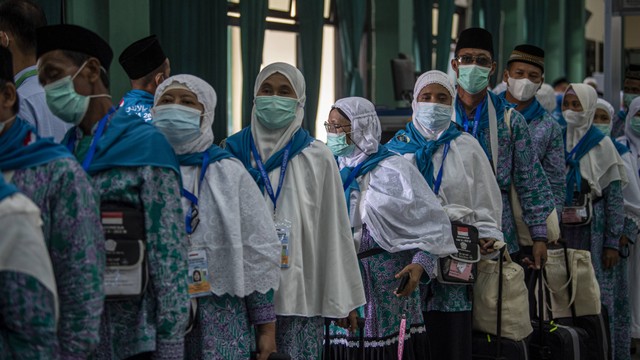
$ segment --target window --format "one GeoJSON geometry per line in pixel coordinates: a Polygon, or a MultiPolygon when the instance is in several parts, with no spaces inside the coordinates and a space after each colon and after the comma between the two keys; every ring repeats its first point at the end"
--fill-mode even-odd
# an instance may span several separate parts
{"type": "MultiPolygon", "coordinates": [[[[268,10],[263,52],[263,63],[261,68],[273,62],[281,61],[297,66],[302,61],[298,57],[297,45],[298,37],[298,29],[296,11],[296,0],[269,0],[269,10],[268,10]]],[[[336,44],[335,27],[335,22],[333,14],[333,0],[325,0],[325,7],[324,11],[325,23],[323,34],[323,46],[320,91],[316,121],[316,137],[322,140],[326,140],[326,132],[322,123],[327,119],[330,107],[335,101],[335,48],[336,44]]],[[[228,91],[231,95],[229,106],[230,115],[228,133],[233,134],[240,130],[242,125],[241,113],[242,101],[242,91],[248,91],[253,92],[253,88],[242,90],[242,63],[239,21],[239,0],[230,0],[228,14],[229,24],[229,72],[228,91]]]]}

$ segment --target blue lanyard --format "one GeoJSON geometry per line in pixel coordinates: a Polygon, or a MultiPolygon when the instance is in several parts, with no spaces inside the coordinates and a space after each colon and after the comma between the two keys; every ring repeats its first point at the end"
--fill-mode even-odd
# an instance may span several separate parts
{"type": "MultiPolygon", "coordinates": [[[[104,132],[107,123],[110,117],[116,110],[112,106],[107,114],[99,121],[97,129],[93,139],[89,150],[82,164],[83,170],[88,171],[96,151],[96,148],[99,141],[104,132]]],[[[68,140],[67,147],[69,151],[73,153],[76,140],[75,130],[68,140]]]]}
{"type": "Polygon", "coordinates": [[[573,156],[574,158],[575,153],[576,153],[580,146],[586,138],[586,136],[583,136],[578,143],[574,147],[566,156],[566,159],[568,160],[573,156]]]}
{"type": "MultiPolygon", "coordinates": [[[[485,96],[485,98],[482,102],[476,109],[476,111],[474,115],[474,122],[473,127],[472,134],[474,138],[477,138],[478,127],[479,125],[480,119],[484,110],[485,105],[486,106],[487,99],[485,96]]],[[[465,132],[469,133],[469,120],[463,108],[464,124],[463,123],[465,132]]]]}
{"type": "Polygon", "coordinates": [[[343,184],[343,190],[346,191],[357,176],[360,169],[362,168],[366,161],[366,159],[365,159],[353,169],[343,184]]]}
{"type": "MultiPolygon", "coordinates": [[[[198,188],[198,196],[192,193],[184,188],[182,188],[182,196],[184,197],[192,203],[192,206],[198,207],[198,199],[199,193],[202,187],[202,183],[206,173],[209,163],[210,157],[208,152],[205,152],[204,154],[199,177],[198,188]]],[[[194,231],[191,226],[192,218],[192,211],[187,211],[185,218],[186,230],[187,234],[191,235],[194,231]]]]}
{"type": "Polygon", "coordinates": [[[434,191],[435,195],[438,195],[439,193],[440,188],[442,180],[444,164],[450,147],[450,142],[446,142],[444,146],[443,155],[441,165],[434,184],[434,191]]]}
{"type": "Polygon", "coordinates": [[[273,187],[271,183],[267,172],[265,168],[260,155],[257,150],[253,137],[251,135],[250,140],[250,145],[252,153],[257,165],[265,185],[265,188],[274,205],[274,214],[276,213],[277,205],[277,200],[283,187],[286,170],[287,169],[290,151],[292,147],[292,141],[289,142],[284,149],[283,158],[281,167],[280,172],[280,176],[277,190],[274,195],[273,187]]]}

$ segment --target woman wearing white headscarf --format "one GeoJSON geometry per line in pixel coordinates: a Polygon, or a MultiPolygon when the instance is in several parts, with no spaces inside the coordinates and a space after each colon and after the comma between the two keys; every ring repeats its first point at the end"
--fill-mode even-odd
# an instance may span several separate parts
{"type": "Polygon", "coordinates": [[[344,318],[354,309],[365,303],[365,297],[340,179],[334,158],[326,145],[312,138],[301,126],[304,114],[305,94],[304,78],[298,69],[286,63],[274,63],[265,67],[257,77],[254,89],[254,104],[251,116],[251,125],[226,140],[226,148],[242,162],[264,191],[264,198],[276,221],[276,227],[282,243],[281,276],[280,288],[276,291],[275,300],[277,318],[276,335],[278,350],[298,359],[317,359],[321,353],[323,329],[323,318],[344,318]]]}
{"type": "MultiPolygon", "coordinates": [[[[365,326],[365,358],[389,359],[397,357],[399,336],[404,336],[404,352],[408,358],[428,358],[424,344],[427,342],[419,292],[415,290],[424,273],[424,279],[434,278],[436,274],[434,264],[438,257],[455,253],[449,220],[438,200],[412,164],[380,144],[381,126],[373,104],[364,98],[351,97],[339,100],[333,106],[326,125],[328,133],[328,146],[338,158],[347,203],[355,238],[360,243],[359,252],[367,302],[364,308],[365,326]],[[409,282],[403,291],[396,290],[399,278],[405,274],[409,275],[409,282]],[[403,313],[407,319],[404,334],[399,331],[403,313]]],[[[340,331],[331,340],[333,357],[349,359],[358,345],[357,336],[340,331]]]]}
{"type": "MultiPolygon", "coordinates": [[[[399,131],[388,145],[391,150],[401,154],[416,165],[425,180],[434,190],[448,215],[450,221],[458,221],[477,227],[482,244],[488,247],[495,241],[505,239],[501,230],[502,208],[502,197],[491,166],[480,145],[471,135],[460,131],[455,123],[451,122],[452,107],[455,90],[450,78],[443,72],[433,70],[422,74],[415,83],[412,120],[404,130],[399,131]]],[[[425,319],[427,324],[438,324],[426,327],[432,352],[439,354],[439,358],[459,360],[471,358],[472,316],[472,303],[468,286],[445,284],[433,281],[424,290],[428,293],[425,319]]]]}
{"type": "MultiPolygon", "coordinates": [[[[628,147],[628,151],[621,155],[625,163],[629,182],[623,190],[624,204],[626,217],[625,224],[624,235],[630,244],[636,244],[640,227],[640,179],[638,175],[640,172],[640,98],[637,98],[630,103],[629,110],[625,123],[625,135],[617,140],[628,147]]],[[[630,246],[629,263],[629,281],[631,314],[630,329],[631,337],[636,339],[640,337],[640,252],[636,246],[630,246]]]]}
{"type": "Polygon", "coordinates": [[[153,123],[168,139],[178,156],[182,178],[183,190],[182,206],[185,214],[185,225],[189,240],[189,289],[193,307],[198,306],[193,328],[186,336],[186,358],[191,359],[248,359],[254,343],[251,326],[256,325],[259,359],[266,359],[275,349],[275,313],[273,295],[279,284],[279,264],[280,248],[271,216],[254,181],[240,162],[214,144],[212,128],[216,103],[216,93],[208,83],[192,75],[178,75],[169,78],[158,87],[155,98],[153,123]]]}
{"type": "Polygon", "coordinates": [[[607,307],[610,319],[612,349],[615,359],[629,359],[629,314],[627,269],[626,260],[620,261],[619,249],[625,245],[622,238],[625,220],[622,188],[627,184],[627,177],[623,162],[610,138],[592,126],[596,110],[597,94],[594,88],[585,84],[571,84],[564,94],[562,107],[564,118],[567,122],[565,141],[567,172],[567,196],[562,216],[563,235],[569,247],[590,251],[593,266],[600,286],[602,303],[607,307]],[[587,196],[591,198],[592,206],[592,215],[589,223],[574,207],[582,207],[587,196]]]}

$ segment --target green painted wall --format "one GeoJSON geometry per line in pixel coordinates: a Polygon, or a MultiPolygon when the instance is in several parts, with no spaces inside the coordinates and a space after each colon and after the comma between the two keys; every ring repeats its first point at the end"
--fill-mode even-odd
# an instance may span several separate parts
{"type": "Polygon", "coordinates": [[[393,88],[393,81],[391,73],[391,59],[396,58],[400,52],[413,58],[414,52],[413,19],[413,0],[398,0],[394,1],[384,0],[371,0],[375,9],[373,22],[374,32],[374,54],[371,60],[373,69],[373,102],[378,106],[383,106],[394,109],[398,106],[408,106],[400,102],[395,102],[393,88]]]}
{"type": "Polygon", "coordinates": [[[149,0],[96,0],[92,1],[80,0],[67,0],[66,17],[67,23],[83,26],[94,31],[108,41],[114,51],[114,58],[110,66],[111,93],[115,104],[119,102],[122,95],[130,89],[129,80],[118,62],[119,55],[125,47],[134,41],[148,35],[150,30],[149,19],[149,0]]]}

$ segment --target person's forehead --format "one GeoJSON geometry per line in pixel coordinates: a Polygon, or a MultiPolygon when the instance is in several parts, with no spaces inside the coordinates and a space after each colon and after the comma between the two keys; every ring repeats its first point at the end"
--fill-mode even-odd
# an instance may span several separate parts
{"type": "Polygon", "coordinates": [[[448,95],[450,95],[448,90],[442,85],[438,83],[430,83],[426,85],[421,89],[420,94],[433,93],[444,93],[448,95]]]}
{"type": "Polygon", "coordinates": [[[162,94],[162,96],[184,97],[193,97],[197,98],[197,95],[193,92],[189,90],[182,88],[177,88],[175,89],[171,89],[162,94]]]}
{"type": "Polygon", "coordinates": [[[282,85],[288,85],[292,87],[292,85],[288,78],[284,75],[278,72],[275,72],[269,76],[264,80],[263,84],[267,83],[271,84],[282,85]]]}
{"type": "Polygon", "coordinates": [[[601,116],[605,116],[606,114],[607,118],[609,116],[609,112],[607,110],[600,108],[596,108],[596,114],[601,116]]]}
{"type": "Polygon", "coordinates": [[[476,55],[474,56],[483,55],[489,57],[491,56],[490,52],[487,50],[475,48],[464,48],[458,50],[458,55],[476,55]]]}
{"type": "Polygon", "coordinates": [[[66,65],[73,64],[72,60],[66,56],[62,50],[55,50],[44,53],[40,56],[37,61],[38,66],[51,65],[66,65]]]}
{"type": "Polygon", "coordinates": [[[512,70],[519,69],[517,70],[522,70],[529,73],[536,73],[541,74],[542,70],[537,66],[527,63],[519,61],[515,61],[511,62],[511,68],[512,70]]]}
{"type": "Polygon", "coordinates": [[[332,122],[345,123],[349,123],[350,125],[350,121],[341,114],[340,113],[337,108],[334,108],[330,111],[329,116],[329,121],[332,122]]]}

